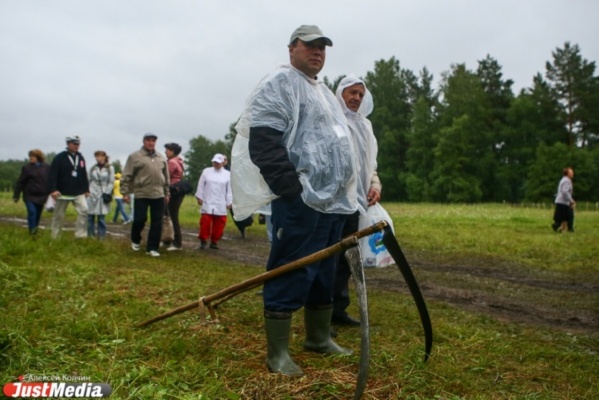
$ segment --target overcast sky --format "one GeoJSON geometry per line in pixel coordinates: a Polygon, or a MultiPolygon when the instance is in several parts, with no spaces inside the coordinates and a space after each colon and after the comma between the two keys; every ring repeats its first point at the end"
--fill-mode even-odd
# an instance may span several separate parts
{"type": "Polygon", "coordinates": [[[339,75],[353,73],[361,77],[374,68],[375,61],[395,56],[403,67],[418,73],[425,65],[437,80],[453,63],[465,63],[469,69],[476,69],[478,61],[491,54],[503,67],[504,79],[513,79],[515,92],[530,86],[534,75],[545,70],[545,62],[552,60],[551,53],[567,41],[580,46],[583,57],[590,61],[599,61],[599,0],[510,0],[492,1],[470,0],[305,0],[298,2],[267,0],[228,1],[168,0],[0,0],[0,160],[25,159],[30,148],[39,148],[46,153],[63,151],[65,135],[81,135],[81,150],[91,166],[94,151],[100,149],[124,163],[128,154],[141,146],[143,133],[152,131],[159,136],[158,147],[162,152],[164,143],[176,141],[187,151],[190,139],[201,134],[212,140],[222,139],[242,111],[246,97],[261,78],[280,64],[288,62],[287,44],[292,31],[301,24],[317,24],[335,45],[327,51],[327,60],[321,75],[333,79],[339,75]]]}

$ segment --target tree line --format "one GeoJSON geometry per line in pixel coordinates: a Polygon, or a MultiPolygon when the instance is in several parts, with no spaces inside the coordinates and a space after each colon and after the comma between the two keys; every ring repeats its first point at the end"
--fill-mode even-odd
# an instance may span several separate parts
{"type": "Polygon", "coordinates": [[[375,62],[374,71],[368,72],[364,79],[374,97],[375,109],[370,118],[379,144],[379,174],[384,185],[385,200],[445,202],[502,202],[545,201],[553,198],[563,167],[572,166],[575,171],[575,199],[595,202],[599,197],[599,80],[595,75],[595,63],[583,59],[579,46],[566,43],[552,52],[552,60],[546,62],[544,75],[539,73],[532,78],[532,87],[523,89],[515,96],[512,90],[513,81],[503,77],[501,65],[490,56],[480,61],[476,70],[469,70],[464,63],[452,65],[450,70],[442,74],[439,89],[432,88],[433,76],[424,68],[418,75],[401,67],[397,58],[375,62]]]}
{"type": "MultiPolygon", "coordinates": [[[[532,85],[515,94],[512,89],[513,81],[504,77],[500,63],[489,55],[479,61],[476,70],[469,70],[465,64],[455,64],[442,74],[438,87],[433,87],[434,78],[425,67],[417,73],[401,67],[399,59],[378,60],[363,78],[373,96],[375,106],[370,118],[379,145],[378,172],[383,184],[383,198],[387,201],[470,203],[479,202],[493,202],[552,201],[563,168],[570,165],[575,171],[575,199],[582,201],[599,201],[599,77],[595,76],[595,62],[590,62],[583,57],[579,46],[567,43],[551,52],[551,60],[546,62],[545,71],[532,77],[532,85]]],[[[236,132],[232,122],[223,140],[212,141],[202,135],[191,138],[185,157],[188,180],[195,183],[215,152],[230,155],[236,132]]],[[[0,188],[13,187],[23,162],[11,160],[0,162],[0,188]]],[[[342,76],[331,81],[325,77],[324,82],[334,91],[342,76]]]]}

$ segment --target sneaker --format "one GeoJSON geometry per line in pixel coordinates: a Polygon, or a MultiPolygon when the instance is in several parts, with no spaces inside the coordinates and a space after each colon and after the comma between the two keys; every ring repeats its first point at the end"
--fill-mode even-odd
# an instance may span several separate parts
{"type": "Polygon", "coordinates": [[[139,251],[140,249],[140,244],[139,244],[132,242],[131,245],[132,250],[135,251],[139,251]]]}
{"type": "Polygon", "coordinates": [[[167,249],[167,251],[180,251],[183,249],[180,247],[178,247],[174,245],[170,245],[167,249]]]}
{"type": "Polygon", "coordinates": [[[154,257],[159,257],[160,255],[159,251],[151,250],[146,253],[146,254],[151,256],[154,257]]]}
{"type": "Polygon", "coordinates": [[[131,220],[126,220],[128,221],[124,221],[123,224],[124,225],[126,225],[132,222],[131,220]]]}
{"type": "Polygon", "coordinates": [[[209,247],[211,248],[209,249],[219,249],[219,248],[216,243],[211,243],[209,247]]]}
{"type": "Polygon", "coordinates": [[[200,250],[204,250],[206,248],[207,242],[203,241],[201,241],[201,242],[197,249],[200,250]]]}

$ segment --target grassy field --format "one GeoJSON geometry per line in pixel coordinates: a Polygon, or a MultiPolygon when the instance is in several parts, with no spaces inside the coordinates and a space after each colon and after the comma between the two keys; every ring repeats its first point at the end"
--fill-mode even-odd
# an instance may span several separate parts
{"type": "MultiPolygon", "coordinates": [[[[112,385],[114,399],[347,399],[352,397],[359,356],[327,357],[301,351],[303,335],[302,312],[294,316],[291,351],[307,375],[296,380],[271,374],[264,368],[265,342],[262,326],[262,300],[255,292],[244,293],[219,307],[219,325],[199,325],[197,312],[191,311],[140,330],[134,324],[260,273],[261,268],[226,261],[220,252],[198,252],[191,249],[154,259],[131,251],[127,239],[74,240],[72,232],[65,232],[59,240],[50,240],[48,231],[42,231],[37,238],[30,238],[25,228],[6,219],[0,222],[0,378],[2,385],[24,374],[52,376],[79,375],[112,385]]],[[[435,332],[433,355],[427,364],[422,364],[423,336],[416,309],[410,296],[370,287],[369,298],[372,328],[371,368],[365,399],[596,399],[599,392],[599,333],[581,334],[537,326],[500,322],[486,315],[467,312],[442,302],[427,301],[435,332]]],[[[394,220],[396,234],[408,256],[429,262],[460,265],[474,260],[486,260],[494,266],[498,260],[545,274],[563,274],[599,285],[599,212],[578,211],[575,234],[554,234],[549,227],[552,212],[548,209],[517,208],[504,205],[433,205],[384,204],[394,220]]],[[[26,216],[22,203],[14,205],[7,194],[0,194],[0,217],[26,216]]],[[[359,352],[359,330],[340,328],[338,342],[359,352]]],[[[181,213],[186,228],[197,226],[197,209],[188,198],[181,213]]],[[[251,240],[266,240],[263,226],[251,226],[249,233],[251,240]]],[[[233,234],[231,223],[226,232],[233,234]]]]}

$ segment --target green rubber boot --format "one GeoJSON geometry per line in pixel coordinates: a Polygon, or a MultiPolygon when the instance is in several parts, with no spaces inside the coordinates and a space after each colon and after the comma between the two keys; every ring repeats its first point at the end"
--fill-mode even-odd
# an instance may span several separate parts
{"type": "Polygon", "coordinates": [[[339,346],[331,337],[331,332],[330,327],[333,308],[328,308],[316,309],[304,308],[306,336],[304,344],[304,348],[311,351],[328,354],[352,354],[351,350],[339,346]]]}
{"type": "Polygon", "coordinates": [[[289,354],[289,341],[291,321],[291,317],[284,319],[274,319],[265,317],[265,327],[267,339],[267,366],[272,372],[279,373],[290,376],[299,376],[303,375],[303,371],[291,358],[289,354]]]}

